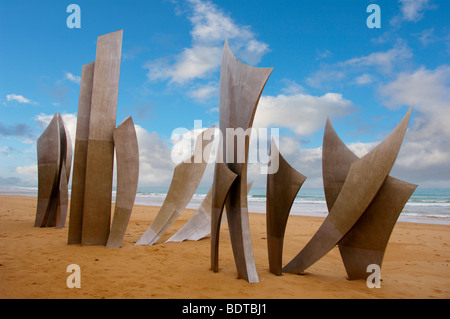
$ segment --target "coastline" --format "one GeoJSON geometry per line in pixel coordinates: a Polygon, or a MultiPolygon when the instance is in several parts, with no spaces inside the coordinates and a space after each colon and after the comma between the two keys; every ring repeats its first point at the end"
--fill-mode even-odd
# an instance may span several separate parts
{"type": "MultiPolygon", "coordinates": [[[[110,249],[100,246],[67,245],[68,218],[63,229],[33,227],[37,198],[22,196],[0,195],[0,298],[97,299],[105,298],[142,299],[222,299],[226,298],[243,299],[296,299],[309,298],[332,299],[350,299],[433,298],[446,299],[450,297],[450,226],[446,225],[397,222],[388,245],[381,271],[382,280],[381,288],[368,288],[364,280],[349,281],[337,247],[308,269],[305,276],[289,274],[275,276],[268,271],[265,215],[258,213],[249,213],[254,253],[260,282],[253,285],[237,278],[227,225],[222,225],[220,238],[219,273],[210,271],[210,246],[209,237],[196,242],[163,243],[172,235],[192,216],[194,210],[186,209],[180,217],[162,238],[153,246],[134,246],[158,213],[159,207],[135,205],[121,248],[110,249]],[[69,264],[79,264],[81,271],[81,288],[68,289],[66,282],[68,275],[66,269],[69,264]]],[[[291,215],[288,221],[285,238],[283,264],[289,262],[304,246],[319,227],[324,218],[291,215]]]]}
{"type": "MultiPolygon", "coordinates": [[[[435,224],[450,225],[450,193],[450,189],[431,189],[431,193],[437,192],[442,194],[437,195],[421,195],[417,190],[407,203],[399,217],[398,222],[405,222],[435,224]]],[[[307,216],[325,218],[327,215],[327,208],[322,188],[317,195],[318,189],[302,189],[299,193],[300,197],[296,198],[291,208],[290,215],[307,216]],[[312,197],[310,191],[313,190],[315,194],[312,197]]],[[[161,207],[167,194],[168,188],[156,188],[149,192],[148,189],[138,190],[135,200],[135,205],[161,207]]],[[[248,197],[248,206],[249,212],[265,214],[266,206],[265,189],[258,189],[252,188],[248,197]]],[[[37,197],[37,187],[0,187],[0,195],[24,196],[29,197],[37,197]]],[[[196,192],[187,207],[189,209],[197,209],[202,202],[209,188],[207,187],[200,187],[200,193],[196,192]]],[[[113,190],[112,201],[115,202],[115,190],[113,190]]],[[[430,189],[422,189],[421,192],[429,192],[430,189]]],[[[69,199],[70,197],[70,188],[69,190],[69,199]]]]}

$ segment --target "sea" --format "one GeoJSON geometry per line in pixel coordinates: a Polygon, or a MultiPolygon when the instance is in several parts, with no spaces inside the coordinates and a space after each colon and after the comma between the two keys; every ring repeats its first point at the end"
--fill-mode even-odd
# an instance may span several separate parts
{"type": "MultiPolygon", "coordinates": [[[[418,187],[415,191],[406,204],[398,220],[404,222],[412,222],[450,225],[450,188],[422,188],[418,187]]],[[[290,215],[296,215],[322,217],[327,217],[328,211],[323,190],[320,188],[301,188],[297,195],[291,208],[290,215]]],[[[136,196],[135,205],[152,206],[162,206],[168,191],[169,187],[139,187],[136,196]]],[[[249,212],[262,213],[266,213],[266,189],[262,187],[252,187],[247,198],[249,212]]],[[[13,195],[37,197],[37,187],[6,187],[4,186],[0,188],[0,195],[13,195]]],[[[199,207],[209,190],[209,187],[201,187],[200,185],[186,208],[196,209],[199,207]]],[[[115,190],[113,190],[113,202],[115,199],[115,190]]]]}
{"type": "MultiPolygon", "coordinates": [[[[405,206],[398,220],[402,222],[413,222],[439,224],[450,225],[450,188],[422,188],[418,187],[415,191],[405,206]]],[[[296,215],[322,217],[326,217],[328,213],[323,189],[317,188],[301,188],[297,195],[291,208],[290,215],[296,215]]],[[[154,206],[162,206],[168,191],[168,187],[139,187],[135,199],[135,205],[154,206]]],[[[266,209],[266,188],[252,187],[248,195],[248,208],[249,212],[260,213],[265,213],[266,209]]],[[[37,197],[37,187],[0,187],[0,195],[13,195],[37,197]]],[[[197,209],[209,191],[209,187],[203,187],[199,186],[187,207],[193,209],[197,209]]],[[[113,202],[115,199],[115,192],[113,189],[113,202]]]]}

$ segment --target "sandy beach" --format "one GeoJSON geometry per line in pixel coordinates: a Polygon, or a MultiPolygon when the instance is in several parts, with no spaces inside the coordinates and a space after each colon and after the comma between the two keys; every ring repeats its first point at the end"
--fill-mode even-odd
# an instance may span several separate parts
{"type": "MultiPolygon", "coordinates": [[[[64,229],[33,227],[37,199],[32,197],[14,196],[0,196],[0,298],[90,299],[113,298],[214,299],[261,299],[342,298],[347,299],[436,298],[445,299],[450,297],[450,226],[399,222],[395,227],[387,248],[381,272],[382,277],[381,288],[369,288],[364,280],[349,281],[337,247],[307,270],[304,276],[289,274],[276,276],[269,272],[268,265],[265,214],[250,213],[250,222],[254,253],[260,282],[252,284],[237,278],[230,242],[227,225],[222,226],[220,238],[219,274],[210,270],[210,242],[208,237],[197,242],[163,243],[172,235],[192,216],[194,210],[186,210],[164,236],[153,246],[134,246],[158,213],[159,207],[135,206],[121,248],[109,249],[102,246],[67,245],[68,218],[64,229]],[[81,273],[81,288],[68,288],[66,282],[68,276],[67,267],[70,263],[79,265],[81,273]]],[[[296,216],[289,216],[285,239],[283,264],[289,262],[307,243],[321,224],[322,218],[296,216]]]]}

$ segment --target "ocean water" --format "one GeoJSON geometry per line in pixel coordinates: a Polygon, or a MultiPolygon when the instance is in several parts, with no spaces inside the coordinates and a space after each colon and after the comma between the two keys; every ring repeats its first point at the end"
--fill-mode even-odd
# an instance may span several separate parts
{"type": "MultiPolygon", "coordinates": [[[[405,206],[399,218],[399,221],[429,223],[450,225],[450,189],[432,188],[417,188],[405,206]]],[[[326,217],[328,212],[323,189],[307,188],[301,188],[292,206],[290,214],[295,215],[326,217]]],[[[169,187],[139,187],[135,201],[135,205],[158,206],[163,204],[169,187]]],[[[252,187],[248,197],[248,208],[250,212],[265,213],[266,209],[266,189],[262,188],[252,187]]],[[[37,196],[37,188],[27,187],[0,187],[0,194],[4,195],[37,196]]],[[[193,209],[197,209],[210,189],[207,187],[199,187],[187,207],[193,209]]],[[[113,190],[113,201],[115,198],[115,193],[113,190]]]]}

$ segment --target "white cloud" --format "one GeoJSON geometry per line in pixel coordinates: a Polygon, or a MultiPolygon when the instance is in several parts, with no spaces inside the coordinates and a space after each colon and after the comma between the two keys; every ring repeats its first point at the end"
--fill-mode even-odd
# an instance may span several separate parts
{"type": "Polygon", "coordinates": [[[413,178],[412,182],[421,183],[431,186],[433,182],[447,182],[447,186],[450,185],[450,171],[447,166],[450,161],[450,117],[450,66],[444,65],[432,70],[422,67],[412,72],[404,72],[399,74],[395,80],[387,84],[380,89],[381,94],[385,97],[385,104],[390,108],[395,108],[406,105],[413,105],[413,117],[406,135],[404,143],[398,157],[396,171],[405,176],[413,178]]]}
{"type": "Polygon", "coordinates": [[[34,117],[35,120],[38,124],[40,128],[45,129],[53,118],[54,114],[48,114],[40,113],[34,117]]]}
{"type": "Polygon", "coordinates": [[[149,61],[143,66],[148,70],[148,78],[151,80],[168,80],[172,83],[182,84],[190,80],[207,78],[214,72],[220,69],[221,58],[224,41],[228,38],[230,45],[238,56],[244,61],[248,63],[254,64],[258,63],[263,55],[268,52],[268,45],[255,39],[255,36],[248,26],[241,26],[236,23],[218,7],[208,0],[188,0],[190,14],[189,19],[193,27],[190,33],[192,38],[192,46],[184,49],[181,53],[170,60],[164,59],[149,61]]]}
{"type": "MultiPolygon", "coordinates": [[[[279,136],[279,149],[284,158],[297,170],[308,177],[304,187],[322,187],[322,147],[309,148],[303,146],[301,141],[304,137],[323,129],[327,116],[334,117],[346,115],[352,111],[354,106],[351,101],[344,99],[341,94],[333,93],[327,93],[321,96],[315,96],[306,94],[301,86],[295,85],[295,83],[289,84],[285,92],[292,92],[289,94],[282,94],[275,96],[262,96],[257,109],[253,126],[255,129],[271,127],[287,128],[296,133],[294,136],[279,136]]],[[[256,182],[258,186],[264,186],[265,180],[260,173],[258,165],[249,166],[248,179],[256,182]]]]}
{"type": "Polygon", "coordinates": [[[402,18],[403,20],[416,22],[422,19],[424,15],[424,11],[433,8],[434,6],[432,5],[430,0],[400,0],[400,9],[402,14],[402,18]]]}
{"type": "Polygon", "coordinates": [[[353,106],[352,102],[343,98],[341,94],[333,93],[327,93],[321,96],[316,96],[300,93],[288,95],[281,94],[277,96],[262,96],[260,100],[253,125],[255,128],[268,127],[272,126],[289,128],[297,134],[302,135],[309,135],[322,128],[326,120],[327,116],[331,116],[335,115],[339,116],[347,114],[352,110],[353,106]]]}
{"type": "MultiPolygon", "coordinates": [[[[168,144],[162,140],[156,132],[150,133],[139,125],[135,125],[139,148],[139,159],[140,163],[139,186],[160,186],[169,185],[172,179],[175,167],[182,161],[188,158],[193,154],[196,140],[198,135],[207,128],[198,128],[191,130],[184,129],[180,130],[174,130],[172,138],[170,142],[173,145],[168,144]]],[[[201,183],[207,186],[211,185],[214,172],[214,164],[216,144],[214,144],[210,155],[208,164],[201,183]]]]}
{"type": "Polygon", "coordinates": [[[450,66],[446,65],[442,65],[434,70],[429,70],[422,67],[411,73],[407,72],[400,73],[394,81],[382,87],[380,91],[386,98],[385,104],[390,108],[394,108],[400,105],[413,105],[414,111],[419,114],[415,122],[415,130],[419,133],[416,138],[429,138],[442,135],[450,138],[450,111],[450,66]]]}
{"type": "Polygon", "coordinates": [[[347,82],[360,85],[369,83],[375,80],[374,74],[379,73],[386,75],[390,75],[395,72],[396,67],[401,66],[403,62],[408,61],[413,55],[411,50],[404,41],[398,40],[392,48],[386,51],[381,51],[373,52],[367,55],[348,59],[344,61],[329,65],[323,64],[320,69],[307,78],[307,83],[314,87],[320,87],[325,83],[344,81],[352,76],[356,79],[347,82]]]}
{"type": "Polygon", "coordinates": [[[281,90],[284,94],[290,95],[291,94],[304,93],[305,91],[305,89],[299,84],[294,81],[287,79],[283,79],[283,81],[286,85],[286,87],[281,90]]]}
{"type": "Polygon", "coordinates": [[[368,84],[372,82],[373,82],[373,76],[369,74],[365,73],[355,78],[355,82],[360,85],[368,84]]]}
{"type": "Polygon", "coordinates": [[[31,185],[37,185],[37,164],[30,164],[32,165],[23,166],[19,166],[15,168],[16,172],[22,176],[22,180],[31,185]]]}
{"type": "Polygon", "coordinates": [[[13,94],[8,94],[7,96],[6,94],[7,101],[14,101],[20,103],[28,104],[35,103],[29,99],[28,99],[21,95],[13,94]]]}
{"type": "Polygon", "coordinates": [[[11,155],[15,150],[13,147],[7,146],[3,146],[5,147],[0,148],[0,153],[3,155],[7,157],[10,157],[11,155]]]}
{"type": "Polygon", "coordinates": [[[65,73],[65,78],[70,81],[77,84],[80,84],[81,78],[80,76],[73,75],[72,73],[68,72],[65,73]]]}
{"type": "Polygon", "coordinates": [[[316,60],[320,60],[328,58],[332,56],[331,50],[330,52],[328,49],[326,49],[322,51],[317,50],[317,55],[316,60]]]}
{"type": "MultiPolygon", "coordinates": [[[[302,147],[299,136],[279,136],[279,140],[277,143],[280,153],[291,166],[299,172],[308,177],[303,187],[321,188],[323,184],[322,179],[322,147],[310,148],[306,148],[302,147]]],[[[267,182],[267,177],[265,174],[261,174],[261,168],[266,164],[261,160],[257,163],[248,163],[247,180],[249,181],[253,181],[255,187],[265,187],[267,182]]],[[[249,158],[253,158],[251,152],[259,152],[262,150],[257,150],[250,148],[249,158]]],[[[270,147],[267,147],[267,153],[268,153],[270,147]]]]}
{"type": "Polygon", "coordinates": [[[359,57],[350,59],[340,63],[338,65],[345,67],[345,66],[360,67],[370,67],[372,66],[377,68],[381,71],[387,73],[391,72],[393,68],[393,64],[400,60],[406,59],[412,57],[412,53],[408,46],[403,42],[399,41],[391,50],[385,51],[374,52],[366,56],[359,57]]]}
{"type": "Polygon", "coordinates": [[[421,43],[425,46],[436,41],[437,41],[437,37],[434,34],[434,28],[428,28],[430,29],[426,29],[419,33],[413,35],[417,36],[421,43]]]}
{"type": "Polygon", "coordinates": [[[156,132],[150,133],[139,125],[135,124],[135,128],[138,141],[139,151],[139,186],[156,186],[167,185],[171,180],[173,174],[173,170],[176,165],[171,160],[171,149],[159,136],[156,132]]]}
{"type": "Polygon", "coordinates": [[[340,70],[334,66],[328,66],[324,65],[322,68],[315,72],[309,77],[305,80],[310,86],[315,87],[319,87],[323,86],[324,83],[329,82],[335,82],[333,83],[339,82],[343,80],[347,77],[346,72],[340,70]]]}
{"type": "Polygon", "coordinates": [[[279,150],[283,156],[289,156],[296,153],[295,149],[296,150],[297,150],[301,148],[301,143],[297,138],[289,136],[280,136],[279,139],[279,144],[278,146],[279,150]]]}
{"type": "Polygon", "coordinates": [[[369,142],[365,143],[361,142],[352,142],[351,144],[350,142],[347,146],[356,156],[360,157],[360,158],[364,156],[368,153],[375,147],[380,143],[378,142],[369,142]]]}
{"type": "Polygon", "coordinates": [[[208,83],[210,84],[203,85],[188,92],[188,95],[193,98],[199,101],[203,101],[209,99],[209,98],[217,96],[219,92],[219,89],[216,83],[208,83]]]}
{"type": "Polygon", "coordinates": [[[289,141],[289,138],[284,137],[280,137],[280,152],[290,165],[299,172],[307,177],[303,187],[308,188],[308,187],[319,188],[323,188],[322,173],[322,147],[308,148],[300,147],[299,142],[289,141]]]}

